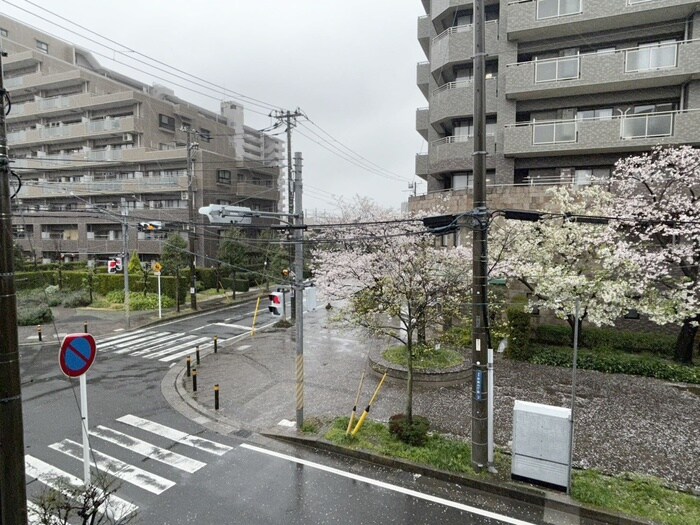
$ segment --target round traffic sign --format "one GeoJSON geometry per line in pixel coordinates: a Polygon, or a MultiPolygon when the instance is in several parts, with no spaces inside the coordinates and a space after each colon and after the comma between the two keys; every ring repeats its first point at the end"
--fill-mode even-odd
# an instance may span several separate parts
{"type": "Polygon", "coordinates": [[[96,354],[96,344],[92,335],[87,333],[67,334],[63,339],[59,353],[59,364],[62,371],[67,377],[78,377],[84,374],[90,367],[94,361],[96,354]]]}

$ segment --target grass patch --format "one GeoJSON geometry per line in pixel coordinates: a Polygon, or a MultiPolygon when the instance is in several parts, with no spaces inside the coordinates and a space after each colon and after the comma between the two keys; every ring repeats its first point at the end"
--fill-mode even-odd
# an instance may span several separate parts
{"type": "MultiPolygon", "coordinates": [[[[415,355],[413,361],[413,366],[414,370],[440,370],[453,368],[460,365],[464,362],[464,357],[458,352],[448,348],[418,347],[415,351],[415,355]]],[[[393,364],[405,367],[407,366],[407,351],[405,346],[401,345],[392,347],[386,350],[383,355],[384,359],[393,364]]]]}
{"type": "MultiPolygon", "coordinates": [[[[341,446],[357,450],[362,450],[387,456],[404,459],[416,463],[430,466],[434,468],[466,475],[473,477],[489,477],[489,473],[476,473],[471,466],[471,445],[467,442],[449,439],[437,434],[429,434],[424,446],[414,446],[406,444],[391,434],[387,426],[383,424],[367,420],[359,433],[355,437],[345,436],[349,418],[345,417],[336,420],[325,436],[326,440],[341,446]]],[[[508,457],[497,452],[496,457],[497,467],[501,475],[510,474],[510,462],[508,457]]]]}
{"type": "Polygon", "coordinates": [[[617,511],[654,521],[666,525],[688,525],[692,523],[700,523],[700,498],[668,489],[658,479],[636,475],[629,475],[618,477],[606,476],[592,470],[575,473],[573,482],[572,495],[577,501],[596,507],[617,511]]]}

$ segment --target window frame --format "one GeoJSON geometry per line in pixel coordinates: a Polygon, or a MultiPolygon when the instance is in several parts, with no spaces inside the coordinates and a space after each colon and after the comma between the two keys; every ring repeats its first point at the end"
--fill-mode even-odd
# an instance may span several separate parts
{"type": "Polygon", "coordinates": [[[175,118],[161,113],[159,113],[158,120],[158,125],[159,129],[167,130],[170,131],[175,132],[175,118]]]}
{"type": "Polygon", "coordinates": [[[217,184],[226,184],[230,185],[232,182],[232,174],[231,170],[221,169],[217,169],[216,174],[216,180],[217,184]]]}

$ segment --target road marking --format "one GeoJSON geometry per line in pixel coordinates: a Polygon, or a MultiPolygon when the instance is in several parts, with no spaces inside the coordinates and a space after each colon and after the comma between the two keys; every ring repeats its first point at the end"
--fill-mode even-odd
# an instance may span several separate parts
{"type": "Polygon", "coordinates": [[[204,337],[187,342],[189,343],[185,345],[163,351],[157,352],[147,356],[148,359],[153,359],[167,354],[167,357],[160,358],[159,361],[164,362],[168,362],[176,360],[184,356],[194,354],[196,349],[194,347],[198,345],[200,346],[200,358],[201,356],[201,352],[208,348],[213,347],[213,344],[210,337],[204,337]],[[187,350],[182,351],[172,354],[173,351],[178,350],[187,347],[187,350]]]}
{"type": "Polygon", "coordinates": [[[129,414],[116,419],[120,422],[161,436],[179,443],[199,449],[216,455],[221,456],[233,448],[228,446],[195,436],[180,431],[152,421],[129,414]]]}
{"type": "MultiPolygon", "coordinates": [[[[84,486],[83,481],[32,456],[26,454],[25,461],[26,474],[40,481],[50,487],[63,493],[68,496],[70,495],[66,485],[74,489],[81,490],[84,486]]],[[[100,511],[105,514],[114,521],[119,521],[132,514],[138,510],[138,506],[132,504],[112,494],[108,500],[106,507],[100,507],[100,511]]],[[[102,491],[98,489],[98,493],[102,495],[102,491]]]]}
{"type": "Polygon", "coordinates": [[[221,326],[229,328],[233,328],[241,330],[250,331],[252,327],[242,325],[226,323],[212,323],[217,326],[221,326]]]}
{"type": "Polygon", "coordinates": [[[180,338],[172,338],[163,343],[135,352],[128,354],[132,356],[139,356],[143,355],[146,358],[152,358],[188,347],[194,351],[194,346],[202,341],[191,334],[187,336],[180,338]]]}
{"type": "MultiPolygon", "coordinates": [[[[145,329],[142,329],[130,332],[126,335],[122,334],[108,337],[98,341],[99,344],[108,344],[112,341],[119,340],[117,339],[134,336],[143,333],[147,330],[145,329]]],[[[113,331],[122,331],[125,329],[121,328],[113,331]]]]}
{"type": "Polygon", "coordinates": [[[130,436],[115,430],[100,425],[88,433],[94,436],[132,451],[175,468],[189,473],[193,473],[205,466],[205,463],[162,448],[142,440],[130,436]]]}
{"type": "MultiPolygon", "coordinates": [[[[114,476],[145,490],[157,495],[174,486],[175,482],[154,474],[92,449],[90,454],[92,459],[91,462],[94,467],[101,471],[105,471],[114,476]]],[[[63,441],[49,445],[49,447],[76,459],[82,460],[83,449],[81,444],[65,438],[63,441]]]]}
{"type": "Polygon", "coordinates": [[[115,345],[119,349],[114,352],[120,354],[128,353],[143,348],[147,348],[154,344],[174,338],[185,336],[185,333],[156,332],[139,337],[138,341],[115,345]]]}
{"type": "Polygon", "coordinates": [[[503,515],[426,494],[417,491],[343,471],[338,469],[265,449],[244,443],[240,447],[256,452],[313,468],[326,472],[358,481],[410,496],[419,499],[446,506],[513,525],[535,525],[535,524],[503,515]]]}

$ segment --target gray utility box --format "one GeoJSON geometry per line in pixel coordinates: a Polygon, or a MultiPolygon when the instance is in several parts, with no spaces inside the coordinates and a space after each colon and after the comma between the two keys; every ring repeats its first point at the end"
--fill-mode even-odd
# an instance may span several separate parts
{"type": "Polygon", "coordinates": [[[568,485],[568,467],[570,458],[571,416],[571,409],[516,400],[514,405],[513,424],[513,450],[511,476],[515,478],[524,479],[556,486],[566,489],[568,485]]]}

